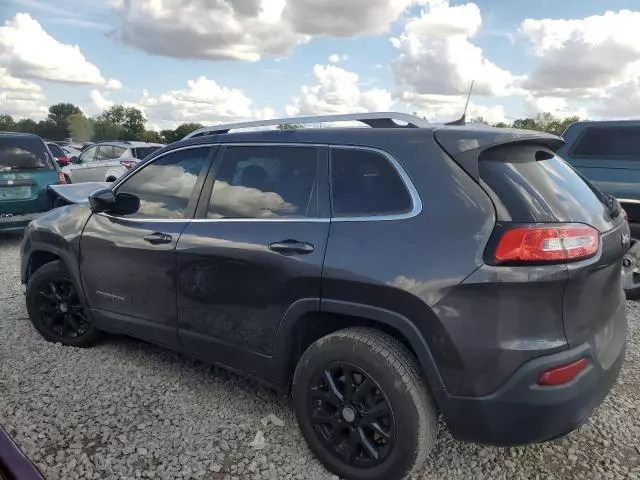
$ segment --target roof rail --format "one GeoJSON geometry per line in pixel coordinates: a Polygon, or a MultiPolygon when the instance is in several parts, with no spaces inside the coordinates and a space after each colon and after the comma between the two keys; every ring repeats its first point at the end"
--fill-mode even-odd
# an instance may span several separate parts
{"type": "Polygon", "coordinates": [[[251,128],[256,128],[268,126],[276,126],[282,124],[314,124],[327,122],[350,121],[358,121],[373,128],[386,128],[403,127],[393,121],[396,120],[407,123],[406,127],[417,128],[421,128],[429,126],[429,122],[416,116],[409,114],[397,112],[365,112],[367,113],[344,114],[297,117],[272,119],[252,121],[210,126],[204,127],[194,131],[184,137],[183,140],[203,135],[224,134],[234,129],[251,128]]]}

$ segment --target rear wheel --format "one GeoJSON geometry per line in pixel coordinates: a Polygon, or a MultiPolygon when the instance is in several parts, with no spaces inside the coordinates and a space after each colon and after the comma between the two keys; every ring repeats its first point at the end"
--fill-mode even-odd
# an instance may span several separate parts
{"type": "Polygon", "coordinates": [[[66,184],[71,184],[72,182],[69,176],[65,174],[64,176],[66,184]]]}
{"type": "Polygon", "coordinates": [[[54,261],[43,266],[34,273],[29,280],[26,295],[27,308],[31,321],[36,329],[46,340],[79,347],[91,346],[103,338],[104,333],[96,329],[90,322],[87,312],[78,295],[74,284],[62,261],[54,261]]]}
{"type": "Polygon", "coordinates": [[[623,285],[627,299],[640,299],[640,240],[632,239],[630,248],[629,249],[623,258],[623,285]]]}
{"type": "Polygon", "coordinates": [[[116,178],[116,177],[111,176],[106,179],[106,182],[113,183],[111,182],[115,182],[116,178]]]}
{"type": "Polygon", "coordinates": [[[373,329],[358,328],[339,331],[322,338],[309,347],[300,360],[295,371],[293,386],[294,405],[300,428],[312,451],[327,468],[341,477],[350,479],[389,480],[405,478],[421,466],[434,444],[437,431],[437,415],[415,360],[403,345],[394,338],[373,329]]]}

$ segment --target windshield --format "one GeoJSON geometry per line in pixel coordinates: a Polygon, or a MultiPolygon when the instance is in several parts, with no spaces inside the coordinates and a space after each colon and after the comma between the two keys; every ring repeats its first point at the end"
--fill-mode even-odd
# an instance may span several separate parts
{"type": "Polygon", "coordinates": [[[33,169],[44,170],[52,170],[54,167],[45,146],[44,142],[37,137],[33,136],[0,136],[0,171],[33,170],[33,169]]]}

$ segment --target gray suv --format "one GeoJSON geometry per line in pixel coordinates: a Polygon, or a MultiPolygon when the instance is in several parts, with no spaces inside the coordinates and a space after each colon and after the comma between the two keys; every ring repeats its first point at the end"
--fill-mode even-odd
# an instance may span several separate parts
{"type": "Polygon", "coordinates": [[[62,169],[68,183],[89,182],[113,182],[140,161],[163,146],[163,144],[130,141],[99,142],[84,150],[79,156],[70,158],[70,163],[62,169]]]}
{"type": "Polygon", "coordinates": [[[433,125],[411,115],[379,113],[280,120],[205,128],[158,151],[107,188],[96,190],[85,201],[53,210],[29,224],[22,247],[21,278],[26,285],[26,303],[32,323],[46,340],[79,347],[95,344],[108,332],[132,335],[237,371],[291,393],[299,426],[312,451],[333,473],[348,479],[395,480],[414,472],[426,459],[436,440],[439,413],[456,439],[504,446],[546,441],[572,431],[585,420],[613,387],[623,362],[626,339],[625,300],[621,285],[621,262],[629,243],[629,227],[617,205],[601,200],[601,196],[555,153],[564,140],[541,132],[452,125],[433,125]],[[229,132],[237,127],[331,122],[356,119],[372,127],[229,132]]]}

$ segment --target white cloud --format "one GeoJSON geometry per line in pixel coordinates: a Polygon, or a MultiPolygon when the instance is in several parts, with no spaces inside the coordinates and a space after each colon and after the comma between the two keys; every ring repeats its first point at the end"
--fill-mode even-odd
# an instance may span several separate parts
{"type": "Polygon", "coordinates": [[[407,22],[401,35],[391,40],[398,53],[398,57],[392,62],[392,66],[400,96],[408,100],[433,95],[459,95],[467,92],[472,81],[475,80],[474,93],[482,95],[499,95],[504,96],[517,93],[513,86],[516,79],[511,73],[497,66],[485,57],[481,48],[471,43],[470,39],[476,35],[482,24],[482,17],[479,7],[474,3],[451,5],[448,0],[431,0],[428,7],[423,10],[419,16],[411,19],[407,22]]]}
{"type": "Polygon", "coordinates": [[[90,111],[94,112],[98,115],[108,108],[114,105],[114,102],[104,97],[100,91],[94,89],[90,91],[89,97],[92,103],[92,108],[90,108],[90,111]]]}
{"type": "Polygon", "coordinates": [[[358,75],[333,65],[315,65],[313,71],[316,81],[315,85],[302,87],[300,96],[295,99],[293,104],[286,107],[286,113],[291,116],[306,115],[352,113],[371,111],[384,111],[389,109],[394,102],[389,91],[376,88],[362,92],[358,84],[358,75]]]}
{"type": "Polygon", "coordinates": [[[175,128],[178,124],[186,122],[194,122],[212,125],[217,123],[269,118],[274,117],[274,111],[269,108],[259,109],[253,108],[251,99],[238,89],[221,86],[214,81],[203,76],[193,80],[188,80],[186,89],[169,91],[154,97],[144,90],[142,97],[135,106],[142,109],[151,124],[161,128],[175,128]]]}
{"type": "Polygon", "coordinates": [[[221,60],[226,59],[256,61],[263,55],[281,56],[291,51],[295,46],[307,42],[315,36],[351,37],[384,33],[407,7],[427,0],[199,0],[108,0],[108,4],[122,20],[121,27],[113,34],[125,43],[153,54],[176,57],[221,60]]]}
{"type": "Polygon", "coordinates": [[[595,119],[599,118],[608,119],[637,119],[640,115],[640,77],[637,78],[611,88],[604,94],[600,101],[595,104],[589,111],[589,115],[585,114],[584,117],[595,119]]]}
{"type": "Polygon", "coordinates": [[[62,44],[48,34],[36,20],[26,13],[18,13],[12,20],[6,21],[4,26],[0,27],[0,65],[6,68],[9,73],[15,77],[29,79],[38,79],[63,83],[98,85],[110,88],[121,84],[116,80],[107,80],[103,78],[98,68],[86,60],[78,46],[62,44]]]}
{"type": "Polygon", "coordinates": [[[580,19],[527,19],[522,22],[521,29],[528,40],[533,52],[540,60],[533,71],[523,82],[523,86],[539,96],[550,96],[580,98],[604,97],[612,87],[620,86],[640,76],[640,11],[622,10],[618,12],[609,11],[601,15],[596,15],[580,19]]]}
{"type": "Polygon", "coordinates": [[[342,55],[334,53],[335,54],[330,55],[329,60],[329,62],[333,64],[337,64],[348,59],[348,56],[343,54],[342,55]]]}
{"type": "Polygon", "coordinates": [[[48,110],[45,104],[45,97],[40,86],[32,82],[12,77],[6,69],[0,67],[0,114],[7,114],[19,118],[31,118],[38,121],[47,115],[48,110]]]}
{"type": "Polygon", "coordinates": [[[526,117],[534,117],[539,114],[547,112],[557,117],[563,118],[573,116],[577,116],[581,118],[587,118],[588,114],[586,108],[574,108],[565,98],[553,97],[536,97],[532,95],[528,95],[524,101],[524,106],[526,117]]]}
{"type": "MultiPolygon", "coordinates": [[[[416,107],[416,112],[419,116],[424,117],[431,122],[438,123],[452,121],[460,118],[464,110],[466,99],[459,96],[437,95],[424,95],[416,97],[407,96],[406,100],[416,107]]],[[[468,121],[475,117],[481,117],[490,123],[506,122],[505,111],[503,106],[499,105],[491,106],[481,105],[470,101],[467,109],[466,118],[468,121]]]]}

